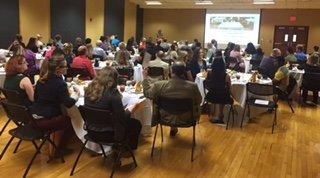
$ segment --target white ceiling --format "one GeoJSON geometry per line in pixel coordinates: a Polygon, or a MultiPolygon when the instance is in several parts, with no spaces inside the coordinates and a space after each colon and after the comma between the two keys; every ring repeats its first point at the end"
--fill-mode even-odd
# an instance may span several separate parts
{"type": "Polygon", "coordinates": [[[298,8],[305,9],[320,9],[320,0],[275,0],[275,4],[271,5],[255,5],[253,4],[253,0],[212,0],[213,4],[214,5],[196,5],[193,3],[197,0],[158,0],[163,4],[159,6],[147,6],[145,2],[145,0],[131,0],[129,1],[139,5],[143,8],[166,8],[177,9],[181,8],[194,9],[192,8],[199,9],[300,9],[298,8]]]}

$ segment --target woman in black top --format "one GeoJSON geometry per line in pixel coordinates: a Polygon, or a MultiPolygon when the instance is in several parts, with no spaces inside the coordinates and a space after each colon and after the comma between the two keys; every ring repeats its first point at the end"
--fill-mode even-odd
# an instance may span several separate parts
{"type": "Polygon", "coordinates": [[[258,47],[255,54],[253,54],[251,60],[250,59],[250,63],[252,66],[252,70],[258,70],[259,67],[262,60],[264,56],[264,52],[263,52],[261,47],[258,47]]]}
{"type": "Polygon", "coordinates": [[[207,65],[205,60],[204,59],[204,50],[201,48],[199,48],[194,51],[193,59],[187,64],[187,71],[188,73],[192,72],[191,73],[193,80],[194,81],[196,77],[197,74],[201,72],[201,70],[205,70],[207,69],[207,65]]]}
{"type": "Polygon", "coordinates": [[[232,104],[233,102],[230,91],[231,82],[230,77],[226,72],[225,64],[223,60],[218,58],[213,61],[212,66],[212,71],[208,76],[206,80],[206,88],[210,91],[206,94],[206,98],[209,102],[219,104],[219,113],[218,118],[213,119],[212,117],[210,120],[213,124],[214,123],[224,124],[223,120],[224,116],[223,113],[224,105],[227,104],[232,104]]]}
{"type": "MultiPolygon", "coordinates": [[[[61,76],[66,74],[67,64],[64,58],[52,58],[48,63],[48,70],[39,80],[36,85],[35,89],[34,100],[34,104],[31,111],[33,115],[36,119],[37,126],[46,131],[53,130],[58,130],[53,135],[54,140],[55,144],[59,147],[64,131],[70,124],[70,120],[63,115],[61,108],[61,104],[62,104],[69,108],[74,105],[79,95],[78,91],[72,93],[73,98],[71,98],[68,90],[67,85],[61,76]]],[[[54,156],[54,151],[52,147],[49,151],[50,156],[54,156]]]]}
{"type": "Polygon", "coordinates": [[[254,45],[252,44],[254,43],[249,42],[246,47],[245,52],[247,54],[251,54],[252,55],[257,53],[257,51],[254,45]]]}
{"type": "MultiPolygon", "coordinates": [[[[98,75],[93,80],[90,84],[85,90],[85,105],[90,107],[99,109],[108,110],[112,112],[115,116],[117,118],[116,127],[115,139],[119,140],[128,139],[130,145],[132,149],[137,149],[138,140],[141,129],[141,122],[135,119],[130,118],[130,114],[128,111],[126,112],[122,103],[122,96],[119,92],[117,88],[118,72],[114,68],[107,66],[99,71],[98,75]]],[[[105,129],[98,126],[93,127],[96,127],[96,131],[90,131],[89,134],[93,137],[99,140],[110,137],[113,134],[108,131],[102,131],[105,129]]]]}

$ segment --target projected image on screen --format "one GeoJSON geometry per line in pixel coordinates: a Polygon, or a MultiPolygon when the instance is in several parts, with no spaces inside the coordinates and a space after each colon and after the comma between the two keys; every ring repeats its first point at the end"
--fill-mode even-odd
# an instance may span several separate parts
{"type": "Polygon", "coordinates": [[[209,42],[213,39],[217,40],[219,44],[226,44],[229,42],[235,42],[233,43],[244,45],[250,42],[257,44],[258,42],[259,25],[260,15],[258,14],[214,14],[208,13],[206,16],[205,42],[209,42]]]}

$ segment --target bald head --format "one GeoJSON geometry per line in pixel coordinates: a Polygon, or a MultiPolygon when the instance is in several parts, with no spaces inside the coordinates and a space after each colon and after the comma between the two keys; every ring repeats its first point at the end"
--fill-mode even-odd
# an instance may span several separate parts
{"type": "Polygon", "coordinates": [[[272,52],[272,56],[274,57],[278,57],[281,56],[281,52],[280,49],[276,48],[274,48],[272,52]]]}
{"type": "Polygon", "coordinates": [[[165,57],[165,53],[162,51],[158,51],[160,52],[156,52],[158,53],[156,54],[158,58],[163,59],[165,57]]]}

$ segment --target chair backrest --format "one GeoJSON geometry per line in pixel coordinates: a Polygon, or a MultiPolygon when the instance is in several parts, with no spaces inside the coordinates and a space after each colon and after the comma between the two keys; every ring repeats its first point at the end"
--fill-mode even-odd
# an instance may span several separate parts
{"type": "Polygon", "coordinates": [[[106,110],[97,109],[81,105],[80,107],[79,105],[79,110],[84,121],[86,126],[86,129],[90,130],[91,126],[107,129],[109,131],[114,131],[115,120],[113,115],[110,111],[106,110]]]}
{"type": "Polygon", "coordinates": [[[246,86],[247,92],[251,93],[255,95],[264,96],[269,96],[274,95],[274,90],[273,85],[264,84],[256,83],[252,83],[250,82],[246,84],[246,86]]]}
{"type": "Polygon", "coordinates": [[[5,96],[7,101],[11,103],[18,104],[24,105],[22,104],[24,103],[23,100],[20,95],[18,91],[5,89],[4,88],[0,88],[0,90],[4,95],[5,96]]]}
{"type": "Polygon", "coordinates": [[[134,76],[133,75],[134,71],[133,68],[129,67],[117,67],[116,69],[120,76],[120,77],[130,79],[134,76]]]}
{"type": "Polygon", "coordinates": [[[28,122],[32,121],[32,117],[27,107],[20,105],[4,101],[1,103],[9,119],[16,123],[30,123],[28,122]]]}
{"type": "Polygon", "coordinates": [[[320,88],[320,73],[308,73],[308,72],[304,74],[303,77],[302,83],[302,87],[309,90],[313,90],[317,91],[318,90],[319,92],[320,88]]]}
{"type": "Polygon", "coordinates": [[[295,78],[293,77],[295,76],[289,75],[289,85],[287,86],[287,90],[288,98],[291,99],[292,99],[294,95],[297,90],[298,86],[298,84],[295,78]]]}
{"type": "Polygon", "coordinates": [[[76,75],[81,75],[79,76],[84,78],[86,77],[90,77],[90,74],[88,70],[83,68],[70,68],[68,72],[69,73],[70,71],[70,75],[73,77],[78,76],[76,75]]]}
{"type": "Polygon", "coordinates": [[[164,76],[164,69],[161,67],[149,67],[148,70],[148,75],[152,77],[164,76]]]}
{"type": "Polygon", "coordinates": [[[193,111],[193,99],[189,98],[179,98],[163,97],[159,97],[156,102],[156,103],[160,110],[161,109],[173,115],[180,115],[191,111],[192,113],[193,111]]]}

